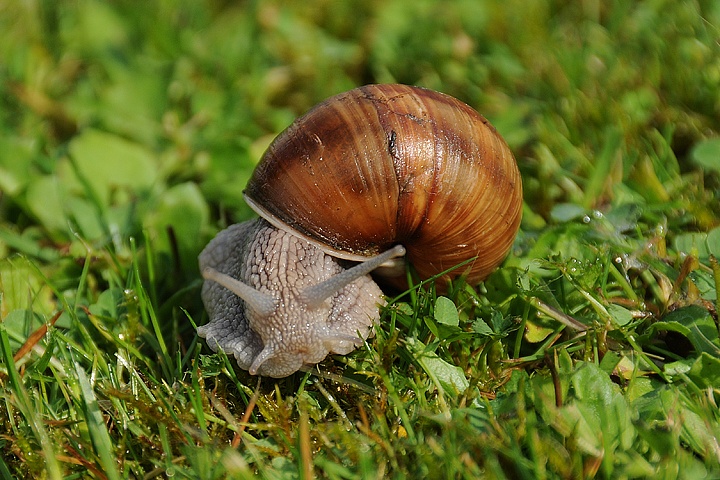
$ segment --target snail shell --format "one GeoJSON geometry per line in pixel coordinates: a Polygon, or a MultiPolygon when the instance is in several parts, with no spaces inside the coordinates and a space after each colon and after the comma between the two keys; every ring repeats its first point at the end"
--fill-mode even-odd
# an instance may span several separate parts
{"type": "Polygon", "coordinates": [[[465,274],[470,284],[481,281],[503,261],[516,235],[521,218],[522,196],[521,178],[514,158],[508,146],[487,120],[469,106],[450,96],[426,89],[402,85],[387,84],[364,86],[333,97],[318,105],[296,121],[272,143],[249,181],[245,194],[248,204],[261,216],[277,227],[301,236],[335,257],[357,260],[381,252],[396,244],[407,247],[407,258],[424,280],[474,258],[466,268],[455,270],[445,280],[465,274]]]}
{"type": "Polygon", "coordinates": [[[245,193],[247,202],[262,218],[232,226],[218,234],[199,256],[204,279],[202,296],[211,321],[197,330],[211,348],[233,353],[240,367],[253,374],[284,377],[307,365],[320,362],[329,352],[347,354],[372,334],[372,325],[378,318],[383,293],[367,274],[389,260],[406,255],[422,279],[435,275],[468,260],[467,267],[450,272],[443,281],[464,274],[472,284],[486,277],[506,256],[519,226],[522,202],[521,180],[514,158],[503,140],[483,117],[467,105],[447,95],[420,88],[401,85],[369,85],[332,97],[299,118],[271,144],[250,180],[245,193]],[[339,258],[362,262],[350,268],[339,258]]]}

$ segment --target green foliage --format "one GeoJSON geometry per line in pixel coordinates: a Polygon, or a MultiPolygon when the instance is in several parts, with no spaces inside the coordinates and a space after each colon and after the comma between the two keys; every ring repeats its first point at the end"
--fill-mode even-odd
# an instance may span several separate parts
{"type": "Polygon", "coordinates": [[[357,2],[299,2],[16,2],[0,6],[0,461],[1,478],[340,478],[712,478],[720,476],[720,330],[718,324],[720,277],[720,2],[666,0],[561,2],[400,0],[357,2]],[[456,96],[487,115],[513,148],[523,175],[525,200],[522,228],[506,264],[479,286],[458,283],[440,296],[431,284],[393,299],[385,309],[374,339],[349,356],[329,358],[313,370],[276,381],[252,378],[221,353],[212,353],[194,332],[207,319],[199,299],[198,253],[219,228],[251,216],[241,192],[265,146],[295,117],[331,94],[370,82],[400,82],[430,87],[456,96]]]}

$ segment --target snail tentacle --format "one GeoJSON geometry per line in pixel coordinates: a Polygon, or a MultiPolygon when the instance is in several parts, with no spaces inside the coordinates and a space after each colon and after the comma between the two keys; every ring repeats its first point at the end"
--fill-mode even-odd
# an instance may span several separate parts
{"type": "Polygon", "coordinates": [[[270,345],[266,345],[263,349],[254,359],[248,370],[251,375],[256,375],[259,369],[262,365],[264,363],[275,355],[275,349],[270,345]]]}
{"type": "Polygon", "coordinates": [[[261,292],[246,284],[228,275],[222,273],[210,267],[205,267],[202,272],[204,279],[213,281],[233,292],[244,301],[261,316],[266,317],[270,316],[277,307],[277,302],[271,295],[261,292]]]}
{"type": "Polygon", "coordinates": [[[400,245],[396,246],[378,255],[368,258],[367,260],[337,274],[322,283],[305,288],[300,294],[300,300],[307,305],[311,309],[319,307],[325,300],[359,278],[371,272],[393,258],[405,256],[405,248],[400,245]]]}

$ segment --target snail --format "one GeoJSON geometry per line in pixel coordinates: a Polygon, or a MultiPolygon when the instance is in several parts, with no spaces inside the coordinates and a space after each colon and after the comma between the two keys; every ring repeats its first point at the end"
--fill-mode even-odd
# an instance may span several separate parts
{"type": "MultiPolygon", "coordinates": [[[[321,362],[329,353],[348,354],[370,336],[384,298],[382,291],[368,274],[380,266],[409,260],[420,278],[428,279],[466,261],[465,265],[437,279],[438,288],[462,274],[471,284],[481,281],[505,259],[519,227],[522,202],[521,178],[514,157],[504,140],[478,112],[453,97],[427,89],[403,85],[385,84],[364,86],[327,99],[298,119],[273,141],[256,168],[244,192],[247,203],[261,218],[234,225],[219,233],[200,254],[199,262],[204,281],[202,296],[211,321],[197,330],[212,349],[233,353],[239,366],[253,375],[285,377],[306,366],[321,362]]],[[[406,277],[404,266],[393,282],[399,286],[406,277]]]]}

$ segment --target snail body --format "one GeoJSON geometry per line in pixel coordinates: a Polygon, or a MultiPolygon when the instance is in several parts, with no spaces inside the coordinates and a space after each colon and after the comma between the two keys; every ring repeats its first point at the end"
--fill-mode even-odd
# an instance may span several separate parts
{"type": "MultiPolygon", "coordinates": [[[[232,226],[218,235],[199,256],[204,278],[203,297],[211,322],[198,330],[212,348],[234,353],[239,365],[254,374],[279,377],[291,374],[305,364],[319,363],[329,352],[346,354],[370,335],[383,294],[367,273],[384,263],[405,253],[421,279],[429,278],[463,262],[468,264],[438,279],[440,289],[449,280],[463,274],[471,284],[483,279],[502,262],[513,242],[520,221],[522,201],[521,179],[514,159],[505,142],[480,114],[455,98],[429,90],[402,85],[369,85],[332,97],[299,118],[271,144],[246,187],[245,200],[262,218],[232,226]],[[338,259],[362,262],[347,269],[338,259]]],[[[401,286],[405,275],[404,270],[394,283],[401,286]]]]}

